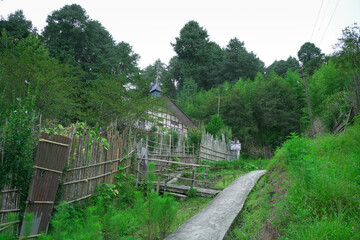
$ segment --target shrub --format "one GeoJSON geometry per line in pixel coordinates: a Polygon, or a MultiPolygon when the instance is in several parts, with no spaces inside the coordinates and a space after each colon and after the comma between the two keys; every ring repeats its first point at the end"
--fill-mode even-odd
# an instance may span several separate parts
{"type": "MultiPolygon", "coordinates": [[[[24,203],[26,199],[28,188],[32,177],[33,155],[38,137],[38,127],[36,127],[36,123],[39,117],[35,105],[35,96],[30,95],[30,87],[28,86],[27,96],[23,99],[17,98],[17,105],[15,109],[11,111],[8,117],[7,125],[1,125],[0,130],[0,143],[3,143],[4,150],[1,162],[0,163],[0,190],[2,189],[5,183],[12,181],[15,188],[22,190],[21,198],[21,202],[24,203]]],[[[25,204],[21,204],[21,208],[25,208],[25,204]]],[[[0,103],[1,106],[4,103],[0,103]]]]}

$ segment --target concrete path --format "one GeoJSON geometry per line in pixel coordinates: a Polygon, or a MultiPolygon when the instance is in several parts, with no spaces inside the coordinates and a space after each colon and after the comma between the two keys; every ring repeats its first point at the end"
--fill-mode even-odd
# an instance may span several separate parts
{"type": "Polygon", "coordinates": [[[166,240],[219,240],[223,239],[234,220],[241,210],[243,206],[248,194],[251,190],[259,178],[265,174],[266,170],[259,170],[250,172],[238,178],[229,186],[221,192],[200,212],[184,224],[178,229],[166,238],[166,240]]]}

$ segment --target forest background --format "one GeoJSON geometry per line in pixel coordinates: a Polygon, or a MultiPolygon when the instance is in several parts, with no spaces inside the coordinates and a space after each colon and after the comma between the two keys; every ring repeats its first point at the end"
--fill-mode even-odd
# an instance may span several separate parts
{"type": "Polygon", "coordinates": [[[131,125],[152,107],[156,107],[149,96],[150,86],[159,81],[165,93],[171,98],[200,126],[204,126],[217,116],[232,132],[226,131],[229,138],[237,137],[243,145],[244,154],[254,157],[267,157],[293,132],[303,133],[311,135],[311,128],[308,104],[304,87],[304,77],[306,81],[313,115],[316,134],[321,134],[332,131],[337,122],[347,118],[349,113],[355,115],[360,113],[360,28],[356,23],[344,29],[335,46],[334,53],[330,55],[323,54],[320,48],[309,42],[303,44],[296,57],[290,56],[285,60],[276,61],[267,67],[253,52],[246,51],[245,43],[236,38],[230,39],[225,49],[210,40],[206,29],[194,20],[186,23],[172,45],[176,55],[166,64],[158,60],[143,69],[138,68],[139,55],[133,51],[131,45],[125,42],[115,42],[110,34],[98,21],[90,19],[81,6],[73,4],[54,11],[47,17],[47,24],[40,34],[32,26],[31,21],[26,19],[22,11],[18,10],[0,21],[1,36],[0,41],[0,123],[5,125],[5,119],[26,104],[27,99],[31,99],[35,105],[37,113],[41,113],[46,124],[56,126],[60,124],[65,126],[78,120],[85,121],[91,125],[107,126],[111,121],[117,121],[120,126],[131,125]]]}

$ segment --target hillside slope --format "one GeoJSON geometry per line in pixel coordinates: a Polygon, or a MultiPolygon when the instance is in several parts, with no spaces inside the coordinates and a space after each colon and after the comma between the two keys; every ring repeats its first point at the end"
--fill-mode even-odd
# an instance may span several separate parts
{"type": "Polygon", "coordinates": [[[259,183],[249,197],[243,211],[232,230],[227,239],[360,239],[360,146],[360,118],[356,117],[354,125],[343,133],[336,135],[325,135],[313,140],[293,134],[276,153],[269,167],[268,173],[259,183]]]}

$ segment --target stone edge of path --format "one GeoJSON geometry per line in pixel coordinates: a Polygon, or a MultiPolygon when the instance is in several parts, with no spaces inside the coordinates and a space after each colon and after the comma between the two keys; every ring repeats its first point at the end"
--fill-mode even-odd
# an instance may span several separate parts
{"type": "Polygon", "coordinates": [[[201,211],[181,226],[174,232],[168,236],[165,240],[199,240],[203,239],[209,240],[222,239],[225,237],[233,222],[242,209],[248,195],[256,183],[266,172],[266,170],[257,170],[248,173],[238,178],[231,184],[221,192],[201,211]]]}

